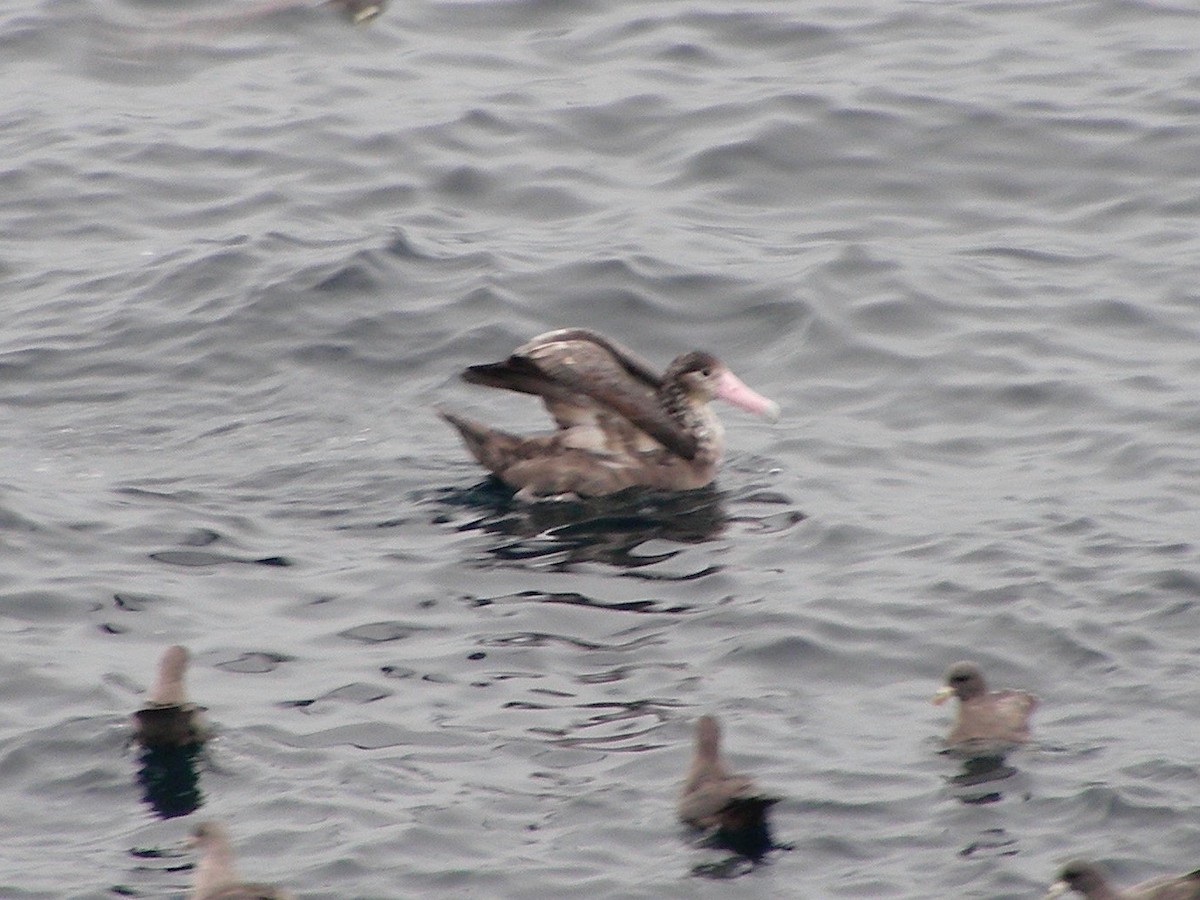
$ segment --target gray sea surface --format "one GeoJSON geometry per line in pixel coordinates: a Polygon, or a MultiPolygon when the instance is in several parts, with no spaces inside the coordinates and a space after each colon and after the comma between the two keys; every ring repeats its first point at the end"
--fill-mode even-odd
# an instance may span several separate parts
{"type": "Polygon", "coordinates": [[[329,7],[286,0],[33,0],[0,10],[0,846],[3,898],[181,898],[193,880],[186,833],[202,817],[226,822],[245,875],[284,884],[302,898],[1036,898],[1068,857],[1099,858],[1122,884],[1200,864],[1200,6],[1147,0],[789,2],[785,0],[394,0],[378,19],[355,28],[329,7]],[[571,324],[606,332],[661,365],[690,348],[708,348],[784,410],[775,426],[723,407],[729,451],[714,489],[678,497],[522,507],[488,481],[433,409],[439,403],[520,432],[548,422],[536,401],[461,383],[463,366],[499,359],[535,333],[571,324]],[[773,812],[778,849],[760,866],[729,866],[675,822],[674,803],[697,715],[720,716],[731,761],[785,799],[773,812]],[[991,779],[972,778],[939,749],[951,714],[928,703],[948,663],[976,659],[994,682],[1039,694],[1033,741],[991,779]],[[192,649],[191,691],[219,732],[203,755],[154,778],[128,738],[163,647],[176,642],[192,649]]]}

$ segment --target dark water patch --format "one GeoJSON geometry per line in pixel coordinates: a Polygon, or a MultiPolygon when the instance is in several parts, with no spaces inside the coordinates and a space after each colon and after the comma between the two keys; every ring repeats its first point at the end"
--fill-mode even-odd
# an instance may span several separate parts
{"type": "Polygon", "coordinates": [[[356,682],[339,687],[317,697],[309,699],[286,701],[279,704],[281,707],[288,708],[306,709],[319,704],[330,703],[341,703],[355,705],[366,705],[392,696],[392,692],[366,683],[356,682]]]}
{"type": "Polygon", "coordinates": [[[1093,254],[1071,254],[1061,252],[1057,253],[1042,249],[1016,246],[986,246],[963,251],[964,254],[987,258],[1008,259],[1023,263],[1034,263],[1052,266],[1066,266],[1075,267],[1100,262],[1093,254]]]}
{"type": "MultiPolygon", "coordinates": [[[[189,504],[198,503],[202,496],[199,492],[187,490],[169,491],[162,491],[149,487],[123,485],[113,488],[113,493],[124,494],[128,497],[135,497],[139,499],[160,500],[167,500],[172,503],[189,504]]],[[[176,479],[157,479],[143,482],[143,484],[172,484],[176,479]]]]}
{"type": "Polygon", "coordinates": [[[653,94],[645,94],[633,97],[625,97],[606,105],[590,104],[581,108],[568,110],[564,119],[578,139],[583,139],[592,151],[606,154],[619,155],[640,148],[658,140],[670,131],[670,122],[660,116],[665,107],[663,98],[653,94]]]}
{"type": "MultiPolygon", "coordinates": [[[[755,185],[755,197],[765,200],[769,193],[767,185],[783,187],[782,176],[796,176],[803,171],[821,164],[808,148],[811,143],[809,136],[794,127],[789,134],[771,130],[751,138],[729,142],[697,151],[689,161],[682,184],[745,183],[755,185]]],[[[736,198],[745,203],[751,198],[743,194],[736,198]]],[[[777,203],[785,202],[786,195],[774,197],[777,203]]],[[[796,185],[788,185],[788,194],[799,189],[796,185]]]]}
{"type": "Polygon", "coordinates": [[[401,680],[415,677],[419,674],[418,670],[405,666],[397,665],[382,666],[380,670],[386,677],[401,680]]]}
{"type": "Polygon", "coordinates": [[[350,263],[342,266],[336,271],[316,283],[313,287],[315,291],[327,293],[341,293],[354,294],[373,291],[379,287],[380,283],[378,276],[362,263],[350,263]]]}
{"type": "Polygon", "coordinates": [[[605,309],[604,319],[611,322],[647,320],[662,317],[663,311],[653,300],[658,282],[658,273],[644,271],[636,260],[623,256],[607,256],[570,262],[545,272],[538,273],[535,279],[529,277],[513,279],[513,288],[534,291],[546,283],[553,284],[559,296],[556,305],[563,322],[594,322],[598,303],[605,309]]]}
{"type": "Polygon", "coordinates": [[[40,530],[40,526],[33,520],[12,509],[0,505],[0,530],[34,532],[40,530]]]}
{"type": "MultiPolygon", "coordinates": [[[[127,849],[127,855],[135,861],[136,871],[150,873],[164,872],[169,873],[191,872],[195,867],[193,854],[180,846],[134,846],[127,849]]],[[[116,887],[112,890],[122,896],[144,896],[138,889],[116,887]]]]}
{"type": "Polygon", "coordinates": [[[214,530],[207,528],[196,528],[187,533],[180,539],[180,543],[185,546],[196,547],[201,547],[208,546],[220,540],[221,538],[220,534],[214,530]]]}
{"type": "Polygon", "coordinates": [[[498,604],[523,603],[533,602],[583,607],[592,609],[639,613],[684,614],[692,611],[693,607],[689,605],[673,605],[653,600],[640,600],[621,602],[605,602],[574,592],[559,592],[555,593],[531,590],[491,597],[464,597],[472,606],[483,607],[498,604]]]}
{"type": "MultiPolygon", "coordinates": [[[[462,359],[464,363],[501,355],[508,352],[523,340],[522,336],[496,325],[485,325],[456,336],[456,346],[465,354],[462,359]],[[500,340],[495,336],[504,334],[505,340],[500,340]]],[[[457,306],[461,308],[463,316],[476,317],[492,316],[506,319],[516,304],[514,296],[497,287],[481,287],[469,290],[457,299],[457,306]]]]}
{"type": "MultiPolygon", "coordinates": [[[[338,255],[327,261],[313,266],[303,274],[307,289],[319,294],[345,295],[351,303],[363,295],[372,296],[385,289],[395,290],[412,286],[406,263],[414,261],[438,261],[452,263],[456,268],[481,262],[476,256],[466,260],[452,255],[439,259],[428,255],[418,256],[404,236],[395,236],[381,247],[373,246],[353,250],[348,256],[338,255]]],[[[336,247],[320,249],[336,251],[336,247]]]]}
{"type": "Polygon", "coordinates": [[[572,636],[542,632],[518,632],[477,638],[476,642],[481,646],[500,647],[543,647],[557,644],[588,651],[610,651],[629,652],[664,643],[663,638],[658,635],[649,635],[621,643],[603,643],[572,636]]]}
{"type": "MultiPolygon", "coordinates": [[[[48,726],[24,727],[19,739],[0,741],[0,773],[7,777],[20,777],[47,805],[56,806],[58,799],[86,797],[88,803],[100,809],[123,803],[132,798],[128,772],[122,765],[123,737],[110,718],[88,715],[67,717],[48,726]],[[60,764],[50,767],[44,765],[47,759],[55,759],[60,764]]],[[[40,718],[40,713],[31,706],[27,712],[40,718]]]]}
{"type": "Polygon", "coordinates": [[[362,722],[323,730],[301,735],[284,732],[277,729],[272,730],[272,738],[281,745],[298,749],[310,750],[339,747],[351,747],[362,750],[378,750],[399,747],[422,748],[438,748],[451,751],[463,749],[463,735],[446,732],[422,732],[382,722],[362,722]]]}
{"type": "Polygon", "coordinates": [[[1079,828],[1090,831],[1100,827],[1108,829],[1125,826],[1156,827],[1170,829],[1176,818],[1172,811],[1159,805],[1155,799],[1147,799],[1139,802],[1133,798],[1134,791],[1106,785],[1089,785],[1065,800],[1065,812],[1077,823],[1079,828]]]}
{"type": "Polygon", "coordinates": [[[1155,315],[1153,310],[1142,305],[1112,298],[1096,300],[1067,310],[1069,321],[1082,325],[1097,325],[1127,329],[1148,330],[1160,336],[1165,325],[1160,316],[1155,315]]]}
{"type": "Polygon", "coordinates": [[[196,551],[158,551],[148,554],[149,558],[172,565],[184,567],[205,567],[229,564],[250,564],[275,567],[288,567],[294,563],[286,557],[274,556],[257,558],[249,557],[241,557],[223,553],[196,551]]]}
{"type": "Polygon", "coordinates": [[[175,503],[188,504],[196,503],[201,500],[201,494],[195,491],[183,489],[175,491],[164,491],[134,486],[121,486],[114,489],[114,493],[125,495],[141,499],[147,499],[157,501],[167,501],[175,503]]]}
{"type": "MultiPolygon", "coordinates": [[[[215,550],[187,549],[155,551],[147,555],[152,559],[172,565],[184,567],[204,567],[231,564],[250,564],[273,567],[289,567],[293,565],[292,561],[282,556],[272,556],[260,557],[239,555],[215,550]]],[[[202,527],[193,529],[181,535],[177,541],[184,547],[193,548],[210,547],[228,539],[220,533],[212,529],[202,527]]],[[[169,499],[178,499],[172,495],[169,499]]]]}
{"type": "MultiPolygon", "coordinates": [[[[228,306],[228,300],[220,296],[228,287],[253,271],[258,260],[257,253],[250,248],[235,246],[241,242],[235,241],[233,246],[216,245],[187,260],[162,260],[152,281],[140,289],[146,297],[169,297],[174,304],[191,314],[185,328],[162,329],[164,316],[148,314],[146,310],[137,310],[116,318],[108,324],[107,333],[116,336],[150,332],[176,340],[193,334],[202,329],[218,311],[228,306]]],[[[196,165],[196,160],[183,161],[171,158],[160,161],[166,167],[196,165]]],[[[170,145],[172,158],[179,148],[170,145]]],[[[214,191],[206,199],[215,199],[219,194],[214,191]]],[[[149,161],[131,161],[140,166],[149,161]]]]}
{"type": "Polygon", "coordinates": [[[295,661],[295,658],[284,654],[264,651],[253,651],[243,653],[234,658],[215,663],[215,667],[227,671],[243,674],[263,674],[274,671],[282,664],[295,661]]]}
{"type": "Polygon", "coordinates": [[[6,18],[0,37],[0,49],[4,50],[7,58],[16,60],[23,57],[43,58],[45,53],[53,48],[51,39],[52,31],[40,17],[25,16],[6,18]]]}
{"type": "Polygon", "coordinates": [[[962,407],[999,409],[1011,412],[1024,413],[1051,412],[1061,417],[1063,410],[1083,410],[1093,407],[1096,402],[1096,394],[1085,386],[1058,379],[1039,379],[1035,381],[1000,385],[990,384],[946,386],[942,390],[947,401],[962,407]]]}
{"type": "Polygon", "coordinates": [[[900,264],[880,250],[863,246],[859,244],[849,244],[841,249],[837,256],[822,266],[822,271],[840,280],[851,279],[875,279],[885,276],[892,276],[903,270],[900,264]]]}
{"type": "Polygon", "coordinates": [[[298,747],[312,749],[345,746],[363,750],[377,750],[403,746],[410,744],[411,732],[404,729],[379,723],[363,723],[325,730],[293,739],[290,745],[298,747]]]}
{"type": "Polygon", "coordinates": [[[489,141],[493,141],[497,137],[520,137],[523,132],[523,124],[511,118],[506,118],[493,109],[475,108],[464,113],[457,123],[464,132],[473,132],[480,131],[485,133],[489,141]]]}
{"type": "Polygon", "coordinates": [[[983,831],[981,835],[959,850],[959,855],[963,857],[979,857],[1012,856],[1019,852],[1019,843],[1002,828],[989,828],[983,831]]]}
{"type": "MultiPolygon", "coordinates": [[[[1177,569],[1163,571],[1154,577],[1154,587],[1160,590],[1176,594],[1181,594],[1193,600],[1200,600],[1200,572],[1177,569]]],[[[1181,605],[1176,605],[1172,608],[1174,613],[1192,610],[1193,604],[1189,602],[1181,605]]]]}
{"type": "Polygon", "coordinates": [[[622,572],[621,576],[626,578],[651,582],[679,582],[700,581],[723,572],[724,566],[712,565],[681,572],[653,572],[640,569],[634,566],[628,567],[627,571],[622,572]]]}
{"type": "Polygon", "coordinates": [[[754,517],[748,516],[736,516],[730,517],[729,522],[745,525],[745,531],[758,534],[779,534],[789,530],[806,519],[808,515],[798,510],[794,510],[771,515],[754,517]]]}
{"type": "Polygon", "coordinates": [[[628,680],[631,676],[640,671],[651,671],[660,669],[677,672],[686,671],[686,665],[681,663],[648,663],[644,664],[623,665],[599,671],[575,676],[575,680],[582,684],[609,684],[628,680]]]}
{"type": "MultiPolygon", "coordinates": [[[[174,848],[148,847],[130,847],[127,853],[132,857],[139,860],[179,859],[188,856],[184,851],[174,848]]],[[[173,869],[177,871],[189,869],[194,866],[189,864],[173,869]]]]}
{"type": "Polygon", "coordinates": [[[727,656],[734,661],[746,661],[753,664],[795,670],[798,666],[809,667],[818,662],[830,668],[838,668],[828,648],[816,641],[798,635],[778,638],[751,648],[743,647],[734,647],[727,656]]]}
{"type": "Polygon", "coordinates": [[[141,695],[146,693],[148,687],[143,683],[139,682],[122,672],[111,672],[103,674],[101,680],[104,684],[111,685],[128,694],[133,695],[141,695]]]}
{"type": "MultiPolygon", "coordinates": [[[[790,497],[775,490],[754,484],[749,484],[735,488],[728,496],[733,500],[744,503],[758,503],[777,506],[788,506],[793,502],[790,497]]],[[[742,455],[730,461],[730,468],[736,472],[749,474],[780,473],[779,463],[765,458],[742,455]]]]}
{"type": "Polygon", "coordinates": [[[525,184],[518,187],[516,178],[511,176],[504,178],[478,167],[466,165],[452,167],[435,181],[434,188],[441,194],[470,204],[498,210],[525,218],[547,219],[575,217],[591,211],[594,207],[581,193],[551,184],[525,184]]]}
{"type": "MultiPolygon", "coordinates": [[[[559,184],[543,184],[510,190],[504,199],[506,205],[526,218],[541,221],[553,219],[567,220],[583,216],[596,211],[597,207],[588,197],[586,192],[564,187],[559,184]]],[[[571,176],[570,181],[578,180],[571,176]]]]}
{"type": "Polygon", "coordinates": [[[50,591],[16,591],[0,594],[0,618],[33,623],[50,623],[58,621],[73,621],[80,613],[90,609],[91,602],[74,598],[69,595],[50,591]]]}
{"type": "MultiPolygon", "coordinates": [[[[537,681],[546,679],[548,676],[543,673],[524,671],[505,670],[492,672],[485,678],[481,678],[471,682],[473,687],[488,687],[494,684],[512,681],[537,681]]],[[[520,705],[518,701],[514,701],[505,705],[505,708],[516,708],[520,705]]],[[[547,708],[542,704],[531,704],[530,708],[547,708]]],[[[477,658],[486,658],[486,654],[479,654],[477,658]]]]}
{"type": "Polygon", "coordinates": [[[436,258],[432,255],[420,249],[410,234],[403,229],[396,228],[384,248],[384,252],[399,259],[411,261],[428,261],[436,258]]]}
{"type": "MultiPolygon", "coordinates": [[[[343,379],[364,375],[371,378],[389,377],[399,379],[410,373],[427,370],[433,364],[443,365],[447,355],[459,351],[455,341],[442,333],[440,328],[425,326],[424,318],[405,313],[366,316],[350,320],[339,331],[323,333],[322,339],[303,343],[292,353],[295,359],[307,365],[319,366],[333,372],[343,379]]],[[[448,378],[454,370],[446,365],[445,374],[448,378]]]]}
{"type": "Polygon", "coordinates": [[[613,752],[643,752],[663,748],[664,743],[647,738],[657,732],[662,724],[669,720],[676,705],[670,701],[648,700],[618,702],[573,703],[563,707],[545,706],[544,709],[559,709],[578,710],[586,714],[582,719],[575,720],[567,727],[530,727],[529,732],[547,739],[553,745],[566,748],[591,750],[602,749],[613,752]]]}
{"type": "Polygon", "coordinates": [[[429,629],[423,626],[416,626],[397,621],[382,621],[360,625],[339,632],[338,636],[358,643],[371,644],[387,643],[406,639],[422,633],[427,633],[429,629]]]}
{"type": "Polygon", "coordinates": [[[1172,759],[1156,758],[1122,767],[1122,772],[1136,778],[1152,781],[1159,781],[1172,785],[1191,784],[1193,791],[1200,782],[1200,768],[1194,765],[1186,765],[1172,759]]]}
{"type": "Polygon", "coordinates": [[[902,333],[922,337],[936,333],[941,327],[942,318],[948,310],[946,305],[929,296],[908,296],[901,298],[891,298],[866,302],[857,305],[854,310],[855,321],[867,331],[890,336],[902,333]]]}
{"type": "Polygon", "coordinates": [[[739,10],[735,11],[722,11],[686,12],[683,22],[708,34],[707,43],[719,46],[739,47],[756,53],[766,50],[783,51],[783,57],[792,62],[818,54],[829,53],[847,49],[848,45],[843,30],[812,21],[800,22],[780,11],[739,10]]]}

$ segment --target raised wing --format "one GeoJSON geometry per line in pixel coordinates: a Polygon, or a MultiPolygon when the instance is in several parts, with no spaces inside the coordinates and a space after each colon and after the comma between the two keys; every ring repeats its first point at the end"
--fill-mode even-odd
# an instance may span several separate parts
{"type": "Polygon", "coordinates": [[[586,329],[561,329],[538,336],[518,349],[504,362],[469,367],[462,375],[469,382],[542,396],[560,424],[566,416],[561,415],[563,407],[584,407],[597,404],[615,413],[680,456],[692,460],[697,450],[697,439],[680,427],[663,409],[657,392],[662,380],[648,364],[622,346],[586,329]]]}

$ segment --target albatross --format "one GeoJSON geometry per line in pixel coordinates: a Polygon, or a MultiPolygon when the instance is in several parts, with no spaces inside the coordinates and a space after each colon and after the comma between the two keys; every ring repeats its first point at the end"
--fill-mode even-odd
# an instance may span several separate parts
{"type": "Polygon", "coordinates": [[[619,343],[587,329],[569,328],[546,332],[521,345],[504,361],[470,366],[461,374],[466,382],[539,396],[558,427],[550,434],[517,436],[441,408],[439,414],[458,430],[468,450],[482,466],[515,490],[520,500],[560,496],[602,496],[633,487],[678,491],[704,487],[714,479],[723,449],[723,428],[707,404],[717,398],[775,422],[780,412],[777,404],[750,389],[710,352],[692,351],[677,357],[662,374],[619,343]]]}

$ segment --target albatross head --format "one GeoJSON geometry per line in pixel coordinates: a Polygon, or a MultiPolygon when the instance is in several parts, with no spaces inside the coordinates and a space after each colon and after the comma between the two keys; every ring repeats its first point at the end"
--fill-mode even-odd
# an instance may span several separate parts
{"type": "Polygon", "coordinates": [[[773,422],[778,420],[780,411],[778,404],[759,394],[747,386],[714,355],[701,351],[694,351],[680,357],[671,364],[665,376],[669,380],[677,380],[685,389],[688,395],[701,403],[705,403],[713,399],[721,399],[773,422]]]}

